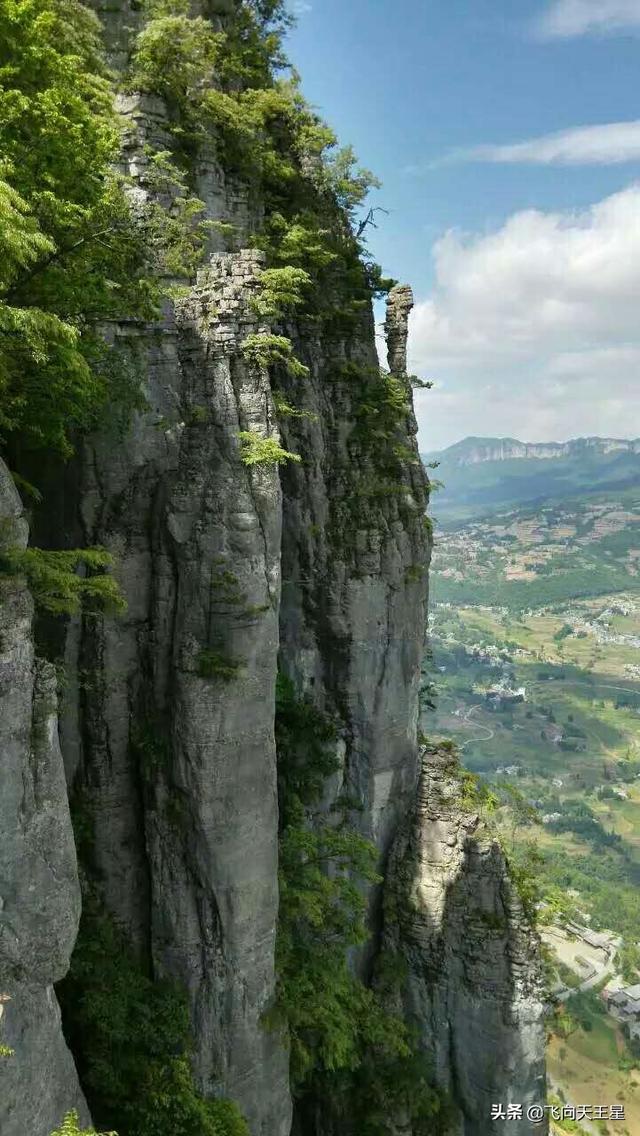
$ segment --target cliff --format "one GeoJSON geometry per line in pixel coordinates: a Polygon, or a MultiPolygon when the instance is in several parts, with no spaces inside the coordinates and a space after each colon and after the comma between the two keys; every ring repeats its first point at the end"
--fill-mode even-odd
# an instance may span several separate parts
{"type": "Polygon", "coordinates": [[[466,798],[457,759],[448,747],[429,745],[421,750],[421,774],[414,804],[394,842],[387,873],[384,949],[401,964],[403,976],[397,996],[420,1038],[420,1046],[433,1062],[438,1082],[446,1086],[454,1100],[457,1125],[464,1136],[485,1136],[502,1131],[504,1120],[491,1121],[492,1103],[519,1103],[523,1115],[509,1122],[514,1133],[529,1133],[537,1126],[527,1119],[527,1109],[545,1102],[543,987],[540,967],[533,964],[540,949],[500,848],[480,816],[477,803],[466,798]]]}
{"type": "MultiPolygon", "coordinates": [[[[87,1113],[51,986],[64,977],[76,935],[80,901],[68,801],[72,803],[85,911],[69,976],[59,989],[65,1028],[97,1124],[122,1114],[130,1136],[146,1132],[135,1113],[117,1112],[126,1088],[104,1072],[120,1046],[134,1050],[136,989],[185,999],[190,1039],[174,1038],[153,1065],[181,1085],[186,1056],[198,1098],[235,1101],[253,1136],[288,1136],[293,1117],[287,1030],[267,1024],[282,982],[276,971],[283,788],[276,749],[278,675],[288,683],[298,710],[330,724],[322,800],[306,819],[321,832],[341,808],[345,832],[372,845],[389,882],[358,884],[372,938],[354,957],[353,969],[368,982],[383,935],[409,943],[408,913],[383,901],[404,863],[423,819],[426,765],[420,782],[417,723],[430,539],[425,517],[428,488],[419,458],[405,354],[411,289],[391,288],[386,311],[390,374],[379,371],[369,284],[344,214],[331,214],[337,236],[328,253],[305,237],[295,272],[339,262],[341,275],[314,290],[310,307],[265,302],[265,271],[273,266],[272,247],[256,247],[275,194],[241,177],[220,132],[211,129],[190,158],[191,185],[210,223],[203,263],[152,319],[111,320],[105,332],[113,352],[143,380],[144,401],[117,430],[109,420],[79,439],[71,463],[23,459],[23,473],[46,480],[46,505],[32,510],[32,543],[50,549],[101,548],[110,552],[127,610],[115,617],[87,611],[37,623],[39,660],[35,660],[31,600],[19,572],[5,579],[2,650],[10,653],[3,679],[11,772],[0,853],[0,960],[6,993],[4,1041],[16,1051],[1,1068],[11,1088],[0,1099],[2,1136],[47,1136],[70,1108],[87,1113]],[[57,718],[54,668],[64,673],[57,718]],[[115,982],[111,1007],[101,1002],[107,980],[115,982]]],[[[436,1081],[460,1097],[468,1136],[481,1132],[487,1095],[469,1084],[483,1038],[495,1043],[495,1058],[523,1049],[502,1074],[494,1067],[489,1086],[499,1096],[532,1094],[543,1073],[534,964],[523,961],[521,918],[488,944],[497,954],[481,975],[469,970],[470,957],[489,942],[465,913],[465,895],[484,879],[491,911],[507,895],[504,864],[493,850],[472,853],[460,835],[446,882],[422,859],[424,887],[459,889],[432,988],[423,989],[428,941],[407,951],[414,974],[401,1010],[413,1017],[421,1000],[421,1048],[436,1057],[436,1081]],[[453,950],[463,928],[469,957],[453,950]]],[[[149,153],[176,147],[175,106],[155,92],[119,97],[126,124],[123,164],[139,201],[160,200],[149,184],[149,153]]],[[[124,71],[141,21],[139,5],[120,0],[98,7],[112,64],[124,71]]],[[[218,34],[249,11],[243,4],[211,3],[200,8],[218,34]]],[[[15,528],[10,547],[27,542],[19,505],[5,477],[3,511],[15,528]]],[[[295,177],[312,202],[325,201],[308,168],[295,156],[295,177]]],[[[167,1132],[240,1132],[240,1128],[199,1126],[180,1115],[167,1132]]],[[[298,1102],[296,1124],[307,1134],[325,1129],[314,1108],[303,1114],[298,1102]]],[[[289,274],[284,283],[294,294],[301,278],[289,274]]],[[[452,834],[467,823],[449,816],[452,834]]],[[[241,23],[242,45],[255,34],[241,23]]],[[[304,762],[304,734],[295,743],[304,762]]]]}

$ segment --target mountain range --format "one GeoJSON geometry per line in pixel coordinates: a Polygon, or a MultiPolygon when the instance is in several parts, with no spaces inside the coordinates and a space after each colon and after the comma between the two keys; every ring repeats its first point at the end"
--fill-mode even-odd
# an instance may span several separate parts
{"type": "Polygon", "coordinates": [[[426,465],[436,469],[431,478],[442,483],[433,502],[433,511],[440,521],[468,520],[504,507],[545,502],[592,493],[640,487],[640,439],[620,439],[593,437],[572,439],[564,442],[524,442],[511,438],[468,437],[444,450],[421,454],[426,465]]]}

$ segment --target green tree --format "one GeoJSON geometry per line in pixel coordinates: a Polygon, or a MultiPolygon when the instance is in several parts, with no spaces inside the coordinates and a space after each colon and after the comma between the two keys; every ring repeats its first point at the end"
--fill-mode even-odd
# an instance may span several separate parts
{"type": "Polygon", "coordinates": [[[637,943],[626,943],[619,949],[617,959],[621,974],[625,982],[629,984],[633,984],[637,981],[640,970],[640,945],[637,943]]]}
{"type": "Polygon", "coordinates": [[[71,1110],[65,1117],[62,1122],[61,1126],[51,1133],[51,1136],[117,1136],[115,1132],[103,1133],[97,1133],[94,1128],[85,1129],[81,1129],[79,1125],[79,1120],[77,1112],[71,1110]]]}
{"type": "Polygon", "coordinates": [[[291,1076],[294,1093],[301,1101],[322,1100],[347,1132],[355,1121],[362,1136],[388,1136],[397,1116],[411,1117],[416,1136],[436,1136],[443,1113],[443,1101],[434,1088],[426,1059],[414,1046],[413,1038],[401,1017],[387,1009],[381,988],[364,985],[349,963],[349,951],[363,945],[370,935],[366,923],[366,884],[378,882],[376,848],[349,823],[350,800],[339,801],[329,816],[318,815],[317,808],[326,778],[337,771],[334,726],[306,699],[297,697],[292,683],[282,676],[278,680],[276,729],[281,826],[280,843],[280,906],[277,948],[278,992],[276,1005],[267,1017],[268,1025],[285,1027],[291,1042],[291,1076]]]}
{"type": "MultiPolygon", "coordinates": [[[[152,204],[135,206],[123,178],[114,171],[120,147],[120,124],[114,110],[112,84],[102,58],[99,20],[78,0],[0,0],[0,130],[4,144],[0,169],[0,437],[5,441],[18,436],[23,445],[54,448],[68,455],[75,430],[91,425],[100,408],[114,396],[114,380],[100,328],[122,316],[152,316],[160,291],[158,278],[167,267],[176,270],[176,251],[201,243],[194,217],[200,205],[190,200],[176,170],[178,207],[166,210],[152,204]]],[[[138,406],[140,395],[135,389],[127,395],[138,406]]]]}
{"type": "MultiPolygon", "coordinates": [[[[113,1126],[121,1136],[247,1136],[247,1128],[236,1106],[226,1099],[204,1099],[195,1089],[189,1061],[191,1046],[189,1014],[185,996],[174,982],[154,979],[92,894],[85,894],[80,930],[69,973],[59,987],[65,1033],[75,1055],[82,1083],[93,1115],[100,1126],[113,1126]]],[[[69,1136],[76,1136],[72,1126],[69,1136]]]]}

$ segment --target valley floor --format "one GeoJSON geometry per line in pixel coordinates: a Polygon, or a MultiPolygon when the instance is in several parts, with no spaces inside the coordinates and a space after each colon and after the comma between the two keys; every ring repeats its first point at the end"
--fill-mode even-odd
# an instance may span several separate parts
{"type": "Polygon", "coordinates": [[[550,1019],[548,1062],[551,1087],[569,1103],[625,1107],[625,1120],[594,1119],[583,1132],[640,1134],[640,1009],[618,1020],[608,1011],[607,993],[640,983],[640,582],[636,574],[636,513],[627,501],[606,507],[620,527],[596,532],[591,549],[575,545],[576,528],[557,506],[553,514],[554,538],[569,543],[552,555],[567,558],[548,588],[550,602],[544,603],[547,558],[537,550],[530,582],[522,582],[530,561],[530,541],[546,522],[544,517],[510,519],[514,535],[506,562],[493,525],[475,525],[440,536],[434,563],[430,632],[431,655],[425,662],[423,732],[455,739],[466,764],[495,794],[494,823],[509,851],[535,870],[539,911],[556,1008],[550,1019]],[[587,556],[591,557],[595,594],[560,595],[587,556]],[[607,932],[607,948],[592,949],[576,928],[590,935],[607,932]],[[617,550],[609,573],[606,554],[613,538],[617,550]],[[532,606],[522,604],[522,588],[531,587],[532,606]],[[502,603],[487,602],[488,593],[498,590],[502,603]],[[481,565],[479,573],[469,569],[470,560],[481,565]],[[612,583],[609,592],[602,586],[606,574],[612,583]]]}

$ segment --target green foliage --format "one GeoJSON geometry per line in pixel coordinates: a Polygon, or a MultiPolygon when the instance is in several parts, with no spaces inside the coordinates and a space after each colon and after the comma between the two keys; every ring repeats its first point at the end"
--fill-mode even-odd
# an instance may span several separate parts
{"type": "Polygon", "coordinates": [[[566,638],[571,636],[573,632],[573,629],[571,625],[565,623],[553,636],[553,640],[558,643],[562,642],[566,638]]]}
{"type": "MultiPolygon", "coordinates": [[[[325,162],[322,170],[327,188],[333,193],[338,204],[353,222],[356,209],[363,204],[372,188],[380,188],[381,184],[371,171],[357,166],[357,159],[352,146],[347,145],[331,153],[325,162]]],[[[331,142],[331,147],[335,147],[335,138],[331,142]]]]}
{"type": "Polygon", "coordinates": [[[315,421],[318,419],[318,415],[314,412],[302,410],[290,404],[283,395],[276,391],[272,391],[272,395],[275,410],[280,417],[304,419],[315,421]]]}
{"type": "Polygon", "coordinates": [[[441,575],[434,575],[432,583],[432,594],[437,603],[449,603],[454,607],[473,605],[496,607],[507,607],[511,612],[518,613],[586,597],[610,594],[617,590],[622,591],[628,586],[630,577],[624,568],[611,563],[582,568],[575,565],[568,559],[562,572],[530,581],[520,580],[509,580],[507,585],[499,567],[489,575],[482,576],[467,574],[463,581],[441,575]]]}
{"type": "Polygon", "coordinates": [[[420,465],[419,460],[407,443],[406,424],[410,409],[410,394],[405,380],[378,367],[365,367],[350,363],[341,369],[342,378],[357,385],[359,394],[355,425],[350,438],[358,446],[361,456],[375,467],[376,475],[374,482],[377,487],[371,496],[386,496],[394,492],[402,492],[405,485],[407,468],[411,465],[420,465]]]}
{"type": "MultiPolygon", "coordinates": [[[[4,143],[0,173],[0,431],[5,440],[15,433],[30,446],[52,448],[69,455],[74,432],[94,424],[101,409],[122,394],[109,367],[104,365],[105,349],[99,327],[116,318],[151,318],[160,296],[159,275],[175,275],[192,269],[202,247],[203,234],[196,220],[203,205],[190,197],[176,167],[171,173],[177,199],[165,208],[155,199],[136,203],[115,168],[120,146],[120,124],[114,111],[111,82],[102,59],[98,18],[79,0],[0,0],[0,129],[4,143]]],[[[163,166],[149,162],[149,181],[169,173],[166,155],[163,166]]]]}
{"type": "Polygon", "coordinates": [[[265,369],[270,366],[281,365],[293,377],[306,377],[309,372],[308,368],[293,355],[293,347],[288,337],[266,333],[256,333],[246,337],[242,344],[243,353],[247,359],[255,365],[265,369]]]}
{"type": "MultiPolygon", "coordinates": [[[[570,1118],[562,1117],[562,1112],[563,1100],[557,1094],[551,1093],[548,1096],[548,1103],[551,1107],[554,1127],[557,1131],[571,1133],[575,1136],[588,1136],[587,1130],[576,1121],[570,1118]]],[[[608,1131],[608,1126],[604,1126],[605,1136],[608,1131]]]]}
{"type": "Polygon", "coordinates": [[[126,606],[117,582],[107,571],[113,567],[113,558],[107,551],[98,548],[79,550],[52,551],[33,548],[4,550],[0,555],[0,574],[25,576],[36,604],[41,609],[56,615],[77,613],[81,609],[112,614],[123,611],[126,606]]]}
{"type": "Polygon", "coordinates": [[[276,465],[291,461],[299,463],[301,460],[301,456],[287,451],[279,444],[275,438],[265,438],[254,432],[248,431],[242,431],[238,434],[241,444],[241,460],[245,466],[264,465],[276,465]]]}
{"type": "Polygon", "coordinates": [[[543,883],[542,874],[543,858],[535,842],[524,842],[510,850],[506,855],[509,876],[517,892],[526,916],[530,923],[535,925],[538,918],[538,906],[541,902],[543,897],[543,883]]]}
{"type": "Polygon", "coordinates": [[[198,654],[196,670],[199,676],[203,678],[219,678],[226,682],[230,682],[237,678],[242,669],[242,663],[233,659],[221,652],[211,649],[204,649],[198,654]]]}
{"type": "Polygon", "coordinates": [[[149,18],[137,37],[132,70],[129,80],[131,87],[151,92],[178,106],[184,112],[200,95],[202,86],[210,75],[218,59],[226,35],[214,31],[211,22],[203,17],[190,18],[188,0],[148,0],[145,6],[149,18]]]}
{"type": "Polygon", "coordinates": [[[265,269],[260,273],[259,282],[259,291],[253,302],[253,306],[257,314],[265,318],[277,318],[283,315],[288,311],[302,305],[305,300],[304,288],[310,284],[309,274],[303,269],[291,267],[265,269]]]}
{"type": "Polygon", "coordinates": [[[296,77],[285,79],[277,77],[285,62],[281,51],[281,34],[288,22],[284,3],[251,2],[240,5],[220,32],[199,17],[190,17],[187,0],[151,0],[147,4],[148,19],[137,39],[129,85],[162,95],[172,112],[175,141],[189,164],[202,141],[213,132],[226,170],[250,185],[265,205],[265,222],[254,242],[267,253],[268,263],[262,291],[256,302],[260,314],[273,319],[304,302],[307,313],[331,313],[334,328],[338,311],[342,320],[358,316],[374,294],[388,289],[393,282],[383,280],[380,269],[366,258],[360,237],[366,226],[357,226],[356,213],[370,189],[378,184],[369,172],[358,167],[351,148],[337,149],[336,136],[304,101],[296,77]]]}
{"type": "Polygon", "coordinates": [[[387,443],[404,424],[410,409],[409,398],[406,385],[402,379],[380,368],[359,366],[355,364],[347,364],[342,372],[345,379],[358,385],[360,396],[357,414],[357,435],[373,443],[378,442],[387,443]]]}
{"type": "Polygon", "coordinates": [[[303,808],[290,804],[287,810],[290,820],[282,834],[280,845],[280,917],[277,962],[279,974],[278,1013],[285,1018],[291,1041],[291,1075],[293,1087],[298,1089],[314,1070],[329,1071],[357,1066],[362,1041],[384,1033],[383,1014],[372,993],[352,976],[346,962],[345,949],[365,943],[367,936],[364,919],[365,901],[357,881],[377,881],[375,848],[355,833],[323,824],[307,827],[303,808]]]}
{"type": "Polygon", "coordinates": [[[101,393],[82,349],[81,326],[86,303],[104,302],[105,317],[114,309],[114,285],[123,287],[134,301],[137,259],[127,244],[108,244],[109,231],[126,225],[129,209],[108,168],[117,151],[118,133],[107,80],[99,55],[99,28],[97,20],[81,3],[52,0],[1,0],[0,11],[0,127],[3,136],[4,182],[0,196],[1,232],[5,255],[0,272],[0,426],[5,434],[20,429],[32,441],[67,450],[69,429],[84,423],[101,393]]]}
{"type": "Polygon", "coordinates": [[[228,1101],[203,1099],[196,1091],[189,1066],[190,1035],[189,1016],[185,998],[172,982],[154,980],[134,954],[122,934],[101,910],[91,895],[85,901],[80,930],[69,973],[59,988],[65,1032],[73,1050],[91,1110],[99,1126],[114,1126],[120,1136],[247,1136],[247,1128],[234,1105],[228,1101]]]}
{"type": "MultiPolygon", "coordinates": [[[[139,183],[150,195],[144,207],[137,210],[136,224],[145,246],[150,265],[156,277],[175,277],[187,279],[195,275],[209,233],[215,226],[215,222],[202,219],[206,209],[204,202],[191,194],[184,171],[180,169],[171,152],[163,150],[155,151],[150,147],[145,147],[147,163],[139,178],[139,183]]],[[[166,286],[163,291],[170,292],[166,286]]]]}
{"type": "Polygon", "coordinates": [[[637,943],[629,943],[624,945],[618,950],[617,961],[620,971],[625,982],[630,985],[637,982],[640,971],[640,945],[637,943]]]}
{"type": "MultiPolygon", "coordinates": [[[[277,947],[278,999],[266,1023],[286,1028],[290,1039],[292,1087],[302,1103],[311,1096],[357,1125],[358,1133],[386,1136],[398,1115],[411,1115],[417,1134],[435,1136],[434,1117],[440,1114],[441,1100],[433,1089],[424,1059],[416,1054],[404,1020],[386,1009],[381,995],[389,984],[389,967],[375,990],[363,984],[348,964],[348,952],[367,942],[365,885],[378,882],[376,848],[349,824],[345,809],[323,817],[314,813],[327,777],[339,769],[335,750],[336,728],[307,698],[297,698],[292,681],[280,675],[276,695],[276,732],[281,829],[280,842],[280,909],[277,947]]],[[[401,973],[394,967],[394,980],[401,981],[401,973]]]]}
{"type": "Polygon", "coordinates": [[[435,1089],[424,1057],[412,1052],[402,1056],[386,1056],[378,1050],[368,1054],[354,1073],[342,1079],[342,1085],[327,1084],[327,1092],[337,1092],[342,1098],[342,1111],[346,1121],[356,1125],[357,1136],[389,1136],[398,1131],[396,1125],[399,1120],[406,1121],[413,1136],[441,1136],[452,1129],[447,1127],[448,1106],[441,1093],[435,1089]]]}
{"type": "Polygon", "coordinates": [[[498,796],[481,780],[479,776],[467,770],[461,769],[460,774],[461,787],[460,802],[462,808],[466,810],[476,809],[486,815],[494,814],[498,806],[499,800],[498,796]]]}
{"type": "Polygon", "coordinates": [[[299,267],[304,266],[307,271],[313,269],[317,275],[338,260],[338,254],[328,245],[329,230],[320,228],[317,219],[310,215],[304,217],[296,216],[289,222],[281,212],[273,212],[268,218],[265,231],[259,238],[259,245],[275,263],[299,267]]]}
{"type": "Polygon", "coordinates": [[[346,383],[354,388],[355,419],[348,438],[350,462],[359,470],[357,477],[350,482],[348,497],[337,497],[332,502],[331,526],[333,539],[346,551],[352,547],[354,534],[357,530],[378,525],[382,502],[395,499],[394,512],[409,528],[421,524],[427,500],[426,481],[421,475],[420,463],[408,441],[407,430],[410,411],[410,392],[405,379],[387,372],[379,367],[350,361],[336,369],[335,378],[342,384],[346,383]],[[411,466],[416,466],[416,476],[411,475],[411,466]]]}
{"type": "Polygon", "coordinates": [[[406,583],[415,583],[420,582],[425,579],[426,573],[426,567],[420,564],[411,564],[405,569],[404,578],[406,583]]]}
{"type": "Polygon", "coordinates": [[[64,1118],[60,1127],[50,1134],[53,1136],[118,1136],[113,1132],[96,1133],[95,1128],[85,1129],[80,1129],[79,1124],[79,1120],[77,1112],[71,1110],[64,1118]]]}
{"type": "Polygon", "coordinates": [[[290,821],[288,806],[293,807],[297,819],[299,812],[298,805],[311,806],[320,798],[327,778],[340,770],[335,750],[337,735],[335,724],[318,710],[309,698],[297,697],[293,682],[285,675],[279,672],[276,685],[276,737],[278,753],[278,781],[281,828],[286,827],[290,821]]]}

